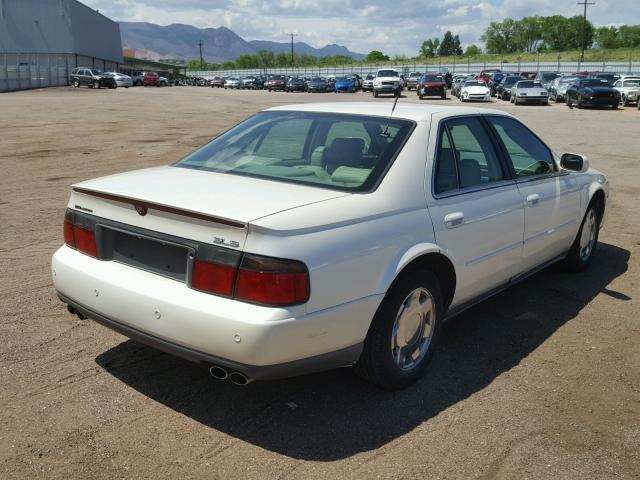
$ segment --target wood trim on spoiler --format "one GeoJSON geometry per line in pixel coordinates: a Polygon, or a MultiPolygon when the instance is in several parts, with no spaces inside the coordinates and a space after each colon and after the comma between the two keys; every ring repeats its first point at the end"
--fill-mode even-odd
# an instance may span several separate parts
{"type": "Polygon", "coordinates": [[[182,209],[167,206],[155,203],[127,197],[100,192],[95,191],[82,188],[73,188],[73,191],[79,193],[118,202],[132,205],[137,210],[141,207],[145,209],[152,209],[178,215],[207,221],[237,228],[244,228],[247,226],[243,223],[234,221],[214,216],[204,214],[182,209]]]}

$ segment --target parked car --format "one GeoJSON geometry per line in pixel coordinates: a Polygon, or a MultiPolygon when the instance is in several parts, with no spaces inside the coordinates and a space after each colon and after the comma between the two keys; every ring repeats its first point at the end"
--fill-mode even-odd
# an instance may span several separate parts
{"type": "Polygon", "coordinates": [[[252,89],[254,88],[255,78],[254,76],[244,76],[240,78],[240,88],[243,89],[252,89]]]}
{"type": "Polygon", "coordinates": [[[510,100],[511,96],[511,88],[519,81],[523,80],[523,78],[519,76],[513,75],[508,75],[503,77],[500,83],[496,87],[496,97],[504,101],[510,100]]]}
{"type": "Polygon", "coordinates": [[[490,91],[484,80],[473,79],[465,81],[460,91],[459,97],[462,102],[473,101],[485,101],[490,102],[491,100],[490,91]]]}
{"type": "Polygon", "coordinates": [[[347,76],[337,78],[334,87],[334,92],[339,93],[355,93],[357,90],[357,85],[354,77],[347,76]]]}
{"type": "Polygon", "coordinates": [[[523,78],[528,80],[532,80],[536,78],[538,74],[538,72],[536,71],[523,71],[518,73],[518,75],[523,78]]]}
{"type": "Polygon", "coordinates": [[[543,87],[541,83],[533,80],[519,80],[511,89],[510,98],[510,102],[516,105],[532,103],[548,105],[549,94],[547,90],[543,87]]]}
{"type": "Polygon", "coordinates": [[[307,84],[307,91],[311,93],[324,93],[329,92],[333,90],[325,78],[319,77],[312,77],[307,84]]]}
{"type": "Polygon", "coordinates": [[[290,77],[287,81],[285,91],[290,92],[306,92],[306,84],[303,78],[297,77],[290,77]]]}
{"type": "Polygon", "coordinates": [[[612,72],[593,72],[588,74],[588,78],[593,78],[605,81],[610,85],[613,85],[621,76],[617,74],[612,72]]]}
{"type": "Polygon", "coordinates": [[[223,77],[215,76],[210,82],[211,89],[212,88],[223,88],[225,85],[225,80],[223,77]]]}
{"type": "Polygon", "coordinates": [[[568,75],[556,78],[551,84],[549,88],[549,95],[550,101],[553,101],[557,103],[565,100],[567,88],[582,77],[574,75],[568,75]]]}
{"type": "Polygon", "coordinates": [[[227,78],[224,85],[224,89],[240,89],[241,87],[241,79],[238,77],[233,76],[227,78]]]}
{"type": "Polygon", "coordinates": [[[420,100],[428,96],[436,96],[446,100],[446,91],[447,93],[446,83],[442,75],[435,73],[427,73],[419,78],[416,85],[416,93],[420,100]]]}
{"type": "Polygon", "coordinates": [[[490,68],[488,69],[484,69],[474,78],[478,80],[482,80],[485,84],[488,84],[491,79],[493,74],[495,73],[499,73],[502,71],[499,69],[494,68],[490,68]]]}
{"type": "Polygon", "coordinates": [[[419,80],[423,75],[422,73],[416,72],[411,72],[406,78],[406,87],[408,91],[412,90],[413,89],[417,89],[417,85],[419,81],[419,80]]]}
{"type": "Polygon", "coordinates": [[[102,75],[112,77],[115,81],[117,87],[121,87],[128,88],[134,85],[130,76],[117,72],[106,72],[102,75]]]}
{"type": "Polygon", "coordinates": [[[275,75],[269,79],[266,83],[267,90],[270,92],[276,90],[285,91],[287,81],[285,77],[281,75],[275,75]]]}
{"type": "Polygon", "coordinates": [[[377,98],[381,94],[387,94],[400,95],[403,89],[401,76],[396,70],[390,69],[381,69],[377,71],[373,86],[373,96],[377,98]]]}
{"type": "Polygon", "coordinates": [[[262,75],[254,76],[253,89],[262,90],[266,87],[265,86],[266,78],[262,75]]]}
{"type": "MultiPolygon", "coordinates": [[[[391,118],[388,104],[342,102],[277,107],[250,117],[173,165],[109,176],[73,184],[64,220],[64,243],[51,258],[53,286],[70,313],[89,318],[140,342],[208,366],[213,377],[244,385],[255,379],[271,379],[354,365],[358,373],[386,390],[406,387],[422,376],[436,349],[443,322],[499,291],[557,261],[573,273],[587,269],[594,257],[608,204],[608,178],[590,167],[586,158],[569,152],[557,157],[542,140],[517,119],[501,111],[424,105],[398,105],[391,118]]],[[[536,301],[545,301],[544,292],[530,291],[536,301]]],[[[486,342],[478,348],[496,348],[486,342]]]]}
{"type": "Polygon", "coordinates": [[[640,92],[640,77],[635,78],[626,78],[623,80],[618,80],[614,83],[613,88],[620,93],[620,102],[622,106],[626,106],[632,103],[638,103],[640,92]]]}
{"type": "Polygon", "coordinates": [[[131,77],[133,86],[143,86],[144,80],[144,74],[145,73],[137,71],[139,72],[132,72],[128,75],[131,77]]]}
{"type": "Polygon", "coordinates": [[[473,79],[474,75],[470,74],[458,74],[453,77],[453,81],[451,89],[451,95],[458,97],[461,89],[465,81],[470,80],[468,79],[473,79]]]}
{"type": "Polygon", "coordinates": [[[551,86],[552,82],[557,78],[561,77],[563,75],[558,72],[553,72],[543,71],[545,72],[540,72],[536,75],[535,80],[540,82],[548,91],[551,86]]]}
{"type": "Polygon", "coordinates": [[[586,106],[608,106],[614,109],[618,108],[620,101],[620,93],[611,86],[606,81],[595,78],[582,78],[569,85],[566,91],[566,105],[572,108],[574,104],[579,108],[586,106]]]}
{"type": "Polygon", "coordinates": [[[75,87],[86,86],[97,89],[104,87],[113,89],[118,87],[114,77],[106,76],[99,70],[94,68],[82,67],[77,67],[71,70],[69,78],[70,84],[75,87]]]}
{"type": "Polygon", "coordinates": [[[356,88],[356,91],[358,91],[362,89],[362,79],[359,74],[350,74],[352,75],[347,75],[352,78],[356,88]]]}
{"type": "Polygon", "coordinates": [[[369,91],[373,91],[373,84],[375,79],[375,75],[373,74],[367,74],[364,78],[362,84],[362,91],[365,92],[369,91]]]}
{"type": "Polygon", "coordinates": [[[143,85],[146,86],[152,86],[163,87],[169,85],[168,78],[159,76],[156,72],[148,72],[144,74],[143,85]]]}
{"type": "Polygon", "coordinates": [[[491,75],[491,78],[487,84],[488,88],[489,86],[490,92],[492,97],[496,95],[497,86],[502,80],[502,79],[507,75],[501,72],[496,72],[491,75]]]}

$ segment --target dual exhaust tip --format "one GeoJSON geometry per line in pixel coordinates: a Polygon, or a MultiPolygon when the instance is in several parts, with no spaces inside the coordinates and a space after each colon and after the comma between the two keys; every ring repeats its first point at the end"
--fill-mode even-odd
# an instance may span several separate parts
{"type": "Polygon", "coordinates": [[[240,372],[234,371],[229,371],[223,367],[215,365],[210,367],[209,371],[212,377],[218,380],[228,380],[232,383],[237,386],[246,386],[254,380],[240,372]]]}
{"type": "MultiPolygon", "coordinates": [[[[235,385],[240,386],[245,386],[252,382],[253,380],[242,373],[237,371],[230,371],[220,366],[214,365],[210,367],[209,371],[212,377],[218,380],[228,380],[235,385]]],[[[70,305],[67,305],[67,309],[70,314],[75,315],[81,320],[85,320],[87,317],[70,305]]]]}

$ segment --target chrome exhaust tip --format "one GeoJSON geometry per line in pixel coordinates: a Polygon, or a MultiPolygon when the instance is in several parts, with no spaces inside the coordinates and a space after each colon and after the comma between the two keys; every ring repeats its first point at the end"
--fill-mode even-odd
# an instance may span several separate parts
{"type": "Polygon", "coordinates": [[[218,380],[225,380],[230,377],[227,371],[227,370],[222,367],[213,365],[215,366],[210,367],[209,371],[212,377],[218,380]]]}
{"type": "Polygon", "coordinates": [[[238,386],[245,386],[254,381],[242,373],[238,372],[231,372],[228,377],[231,383],[238,386]]]}

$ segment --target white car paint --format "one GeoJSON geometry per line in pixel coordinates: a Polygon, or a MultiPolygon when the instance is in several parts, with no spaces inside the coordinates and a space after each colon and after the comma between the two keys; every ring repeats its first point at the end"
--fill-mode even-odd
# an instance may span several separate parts
{"type": "Polygon", "coordinates": [[[462,88],[461,88],[459,97],[462,102],[471,101],[484,101],[491,102],[490,89],[481,81],[478,83],[483,83],[483,85],[469,85],[463,84],[462,88]]]}
{"type": "Polygon", "coordinates": [[[516,104],[523,103],[541,103],[545,104],[548,103],[549,94],[546,88],[543,87],[542,84],[536,81],[526,80],[522,80],[514,85],[511,90],[511,94],[510,98],[511,102],[516,104]],[[529,85],[533,82],[533,86],[522,86],[525,85],[529,85]]]}
{"type": "MultiPolygon", "coordinates": [[[[512,117],[500,111],[460,107],[398,104],[393,116],[414,121],[416,126],[378,188],[364,195],[248,177],[163,166],[110,176],[77,184],[74,188],[164,205],[240,223],[233,227],[151,209],[141,217],[131,205],[74,191],[67,208],[130,225],[206,243],[219,236],[237,242],[236,250],[304,262],[310,274],[311,295],[307,303],[290,307],[265,307],[196,291],[181,282],[115,262],[97,260],[64,245],[52,256],[53,282],[58,293],[96,313],[154,337],[240,365],[275,366],[333,352],[363,343],[377,308],[395,279],[412,261],[426,254],[440,254],[455,267],[456,285],[449,309],[456,311],[514,279],[565,254],[576,235],[591,197],[601,189],[608,195],[606,178],[594,169],[582,173],[563,170],[528,182],[507,181],[499,188],[462,190],[454,195],[436,195],[431,188],[440,124],[451,117],[489,115],[512,117]],[[462,219],[457,227],[446,224],[452,214],[462,219]],[[536,194],[540,201],[528,206],[526,199],[536,194]]],[[[369,103],[326,103],[275,107],[271,110],[319,112],[388,116],[390,105],[369,103]]]]}

